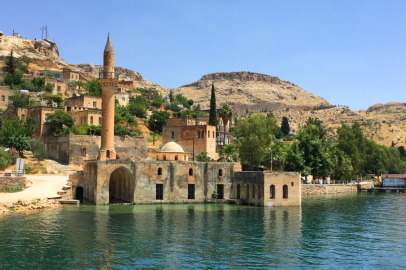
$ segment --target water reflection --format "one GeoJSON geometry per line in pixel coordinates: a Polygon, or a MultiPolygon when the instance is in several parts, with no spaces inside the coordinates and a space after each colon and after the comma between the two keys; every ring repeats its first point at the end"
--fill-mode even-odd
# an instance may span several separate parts
{"type": "Polygon", "coordinates": [[[406,219],[403,213],[406,206],[404,195],[367,195],[327,196],[304,197],[302,207],[282,207],[267,208],[221,204],[109,206],[93,206],[89,205],[0,216],[0,269],[77,269],[90,268],[94,269],[135,268],[210,268],[214,269],[229,268],[245,269],[252,268],[347,268],[351,267],[360,268],[401,268],[405,262],[403,255],[406,244],[406,219]]]}

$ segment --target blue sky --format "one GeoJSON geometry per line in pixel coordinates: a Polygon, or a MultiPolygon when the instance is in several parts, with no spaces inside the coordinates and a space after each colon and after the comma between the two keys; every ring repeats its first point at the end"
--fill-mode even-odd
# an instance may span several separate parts
{"type": "Polygon", "coordinates": [[[347,105],[353,110],[366,109],[373,104],[393,101],[406,102],[406,94],[404,90],[404,80],[406,72],[406,15],[406,1],[344,1],[308,1],[304,0],[270,1],[209,0],[201,1],[119,1],[34,1],[2,0],[2,10],[11,10],[1,14],[0,29],[6,35],[11,35],[13,26],[17,32],[30,39],[41,38],[40,26],[48,25],[49,39],[55,39],[63,61],[74,64],[84,63],[101,64],[107,33],[110,32],[116,56],[116,65],[140,72],[144,78],[169,88],[173,88],[196,81],[203,75],[216,72],[249,71],[272,75],[296,84],[334,104],[347,105]]]}

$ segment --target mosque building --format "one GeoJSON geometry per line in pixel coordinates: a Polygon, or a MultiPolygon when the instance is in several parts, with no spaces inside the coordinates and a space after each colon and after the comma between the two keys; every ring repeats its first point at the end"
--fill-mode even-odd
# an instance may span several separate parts
{"type": "Polygon", "coordinates": [[[114,123],[115,89],[118,83],[117,76],[114,71],[114,61],[115,55],[110,36],[108,37],[104,52],[104,64],[98,78],[102,88],[102,122],[101,145],[97,159],[84,161],[83,174],[70,176],[74,190],[80,189],[84,198],[98,205],[117,203],[149,204],[164,203],[203,203],[208,202],[248,204],[260,206],[289,206],[301,204],[301,191],[300,172],[244,172],[240,163],[218,162],[198,162],[188,160],[188,155],[180,145],[173,141],[167,142],[156,155],[156,161],[121,159],[115,150],[114,139],[114,123]]]}

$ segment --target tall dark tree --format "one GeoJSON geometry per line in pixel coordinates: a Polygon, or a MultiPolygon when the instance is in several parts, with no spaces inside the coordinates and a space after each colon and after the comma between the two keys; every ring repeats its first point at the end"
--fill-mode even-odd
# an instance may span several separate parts
{"type": "Polygon", "coordinates": [[[171,103],[174,102],[174,97],[173,92],[174,91],[170,90],[169,97],[169,99],[171,103]]]}
{"type": "Polygon", "coordinates": [[[12,49],[9,55],[5,61],[6,65],[2,68],[3,71],[9,74],[14,74],[14,73],[17,68],[17,61],[15,57],[13,57],[13,51],[12,49]]]}
{"type": "Polygon", "coordinates": [[[406,150],[404,146],[400,146],[399,148],[398,146],[398,150],[399,152],[401,157],[405,158],[406,156],[406,150]]]}
{"type": "Polygon", "coordinates": [[[284,116],[282,119],[281,128],[284,135],[286,136],[288,135],[290,131],[289,120],[288,118],[284,116]]]}
{"type": "Polygon", "coordinates": [[[211,96],[210,105],[209,123],[209,125],[218,127],[217,126],[218,122],[217,121],[216,104],[215,91],[214,84],[212,84],[211,96]]]}

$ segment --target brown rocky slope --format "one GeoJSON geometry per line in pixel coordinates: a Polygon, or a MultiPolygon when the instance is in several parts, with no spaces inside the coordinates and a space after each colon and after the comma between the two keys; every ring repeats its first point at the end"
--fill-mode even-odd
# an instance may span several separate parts
{"type": "Polygon", "coordinates": [[[216,90],[216,100],[218,105],[224,103],[231,105],[234,111],[238,113],[245,112],[247,107],[250,112],[259,112],[263,110],[279,110],[289,108],[294,108],[298,109],[311,108],[321,105],[330,105],[327,101],[320,97],[314,95],[300,87],[290,82],[281,80],[277,77],[245,71],[239,72],[223,72],[204,75],[201,79],[193,83],[174,89],[175,94],[182,94],[200,104],[204,109],[208,109],[210,101],[210,92],[213,83],[216,90]]]}

